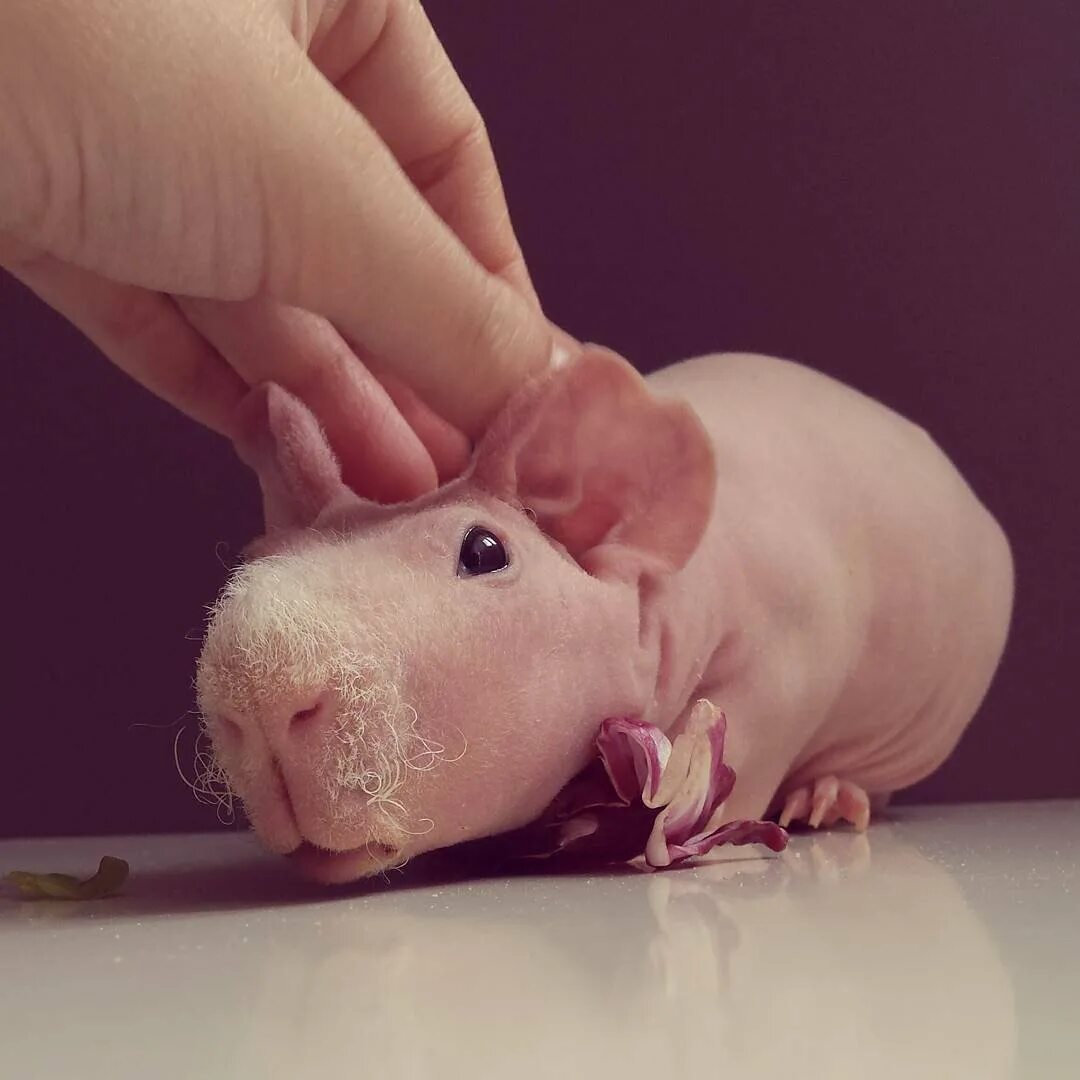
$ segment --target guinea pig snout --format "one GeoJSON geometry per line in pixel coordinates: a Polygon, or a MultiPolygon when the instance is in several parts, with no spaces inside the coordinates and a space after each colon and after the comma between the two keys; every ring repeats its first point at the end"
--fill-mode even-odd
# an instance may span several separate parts
{"type": "Polygon", "coordinates": [[[298,748],[326,742],[334,724],[337,710],[335,695],[328,690],[294,689],[259,695],[258,699],[245,707],[205,708],[205,716],[208,730],[221,752],[234,760],[243,756],[250,740],[265,742],[277,757],[293,754],[298,748]]]}
{"type": "Polygon", "coordinates": [[[388,619],[352,594],[344,596],[336,577],[321,575],[322,563],[271,559],[245,569],[230,582],[214,610],[198,666],[198,701],[213,748],[214,763],[243,804],[257,831],[274,850],[291,851],[302,839],[329,850],[351,850],[377,840],[397,845],[409,779],[440,761],[445,747],[424,735],[417,711],[407,696],[401,640],[388,619]]]}

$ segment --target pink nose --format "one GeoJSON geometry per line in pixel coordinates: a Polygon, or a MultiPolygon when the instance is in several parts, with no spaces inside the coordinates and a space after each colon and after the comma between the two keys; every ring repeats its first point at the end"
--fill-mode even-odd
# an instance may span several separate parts
{"type": "Polygon", "coordinates": [[[234,711],[217,717],[216,731],[233,749],[238,750],[251,738],[264,739],[275,753],[282,754],[303,744],[324,740],[335,711],[332,696],[325,692],[308,693],[283,696],[257,709],[242,712],[234,711]]]}
{"type": "Polygon", "coordinates": [[[325,711],[325,699],[321,696],[311,704],[295,710],[288,722],[290,729],[299,724],[306,725],[325,711]]]}

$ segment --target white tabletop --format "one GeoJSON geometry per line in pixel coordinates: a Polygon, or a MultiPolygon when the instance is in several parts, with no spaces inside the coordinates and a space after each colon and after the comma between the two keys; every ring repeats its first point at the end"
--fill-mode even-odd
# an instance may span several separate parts
{"type": "Polygon", "coordinates": [[[237,834],[62,840],[0,842],[0,870],[92,872],[103,853],[128,858],[133,874],[123,896],[91,903],[0,900],[0,1076],[98,1078],[457,1078],[740,1078],[1043,1078],[1080,1076],[1080,801],[903,810],[862,837],[846,832],[797,836],[784,856],[740,848],[694,870],[458,880],[422,862],[385,882],[328,892],[293,881],[286,863],[260,854],[249,836],[237,834]]]}

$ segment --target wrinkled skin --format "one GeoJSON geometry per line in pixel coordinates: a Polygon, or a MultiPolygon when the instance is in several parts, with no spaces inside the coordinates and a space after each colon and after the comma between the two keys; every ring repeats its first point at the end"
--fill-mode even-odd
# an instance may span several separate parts
{"type": "Polygon", "coordinates": [[[513,829],[532,821],[590,758],[599,724],[607,716],[635,716],[675,734],[692,702],[706,696],[728,715],[728,760],[739,774],[728,817],[759,817],[795,786],[834,774],[880,798],[927,775],[949,754],[982,700],[1004,645],[1012,598],[1011,555],[999,528],[926,434],[872,401],[804,368],[764,357],[720,356],[685,362],[644,380],[613,354],[593,348],[578,362],[528,385],[495,422],[463,478],[413,503],[383,508],[351,496],[315,422],[299,403],[275,386],[253,392],[238,449],[261,477],[268,529],[216,607],[200,662],[199,698],[218,761],[268,847],[293,856],[304,873],[325,881],[350,881],[428,850],[513,829]],[[478,524],[504,542],[507,568],[471,577],[458,566],[463,536],[478,524]]]}

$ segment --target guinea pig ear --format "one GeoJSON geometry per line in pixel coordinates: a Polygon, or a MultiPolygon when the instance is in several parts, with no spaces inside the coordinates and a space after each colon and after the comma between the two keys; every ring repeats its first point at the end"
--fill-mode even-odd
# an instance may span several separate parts
{"type": "Polygon", "coordinates": [[[657,397],[631,365],[608,350],[589,345],[578,360],[529,384],[498,417],[477,451],[471,479],[481,488],[532,511],[540,528],[565,547],[590,574],[626,579],[681,569],[698,545],[709,518],[715,493],[715,462],[711,441],[693,410],[686,403],[657,397]]]}
{"type": "Polygon", "coordinates": [[[266,532],[309,526],[329,504],[348,492],[342,480],[340,467],[314,415],[294,396],[276,384],[264,384],[251,389],[238,408],[235,419],[234,444],[241,459],[257,473],[263,496],[266,532]]]}

